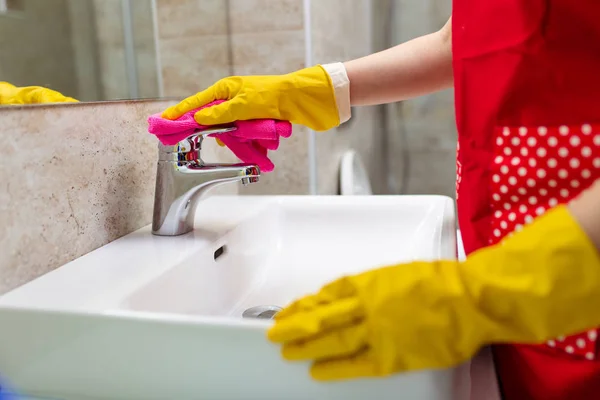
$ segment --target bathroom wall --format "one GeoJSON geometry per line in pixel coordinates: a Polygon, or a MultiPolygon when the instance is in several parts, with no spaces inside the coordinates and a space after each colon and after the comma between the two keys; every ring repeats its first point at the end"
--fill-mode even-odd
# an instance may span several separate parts
{"type": "MultiPolygon", "coordinates": [[[[400,106],[390,106],[392,132],[389,137],[392,154],[399,155],[390,159],[392,176],[395,180],[395,186],[410,194],[427,194],[434,193],[455,197],[455,176],[456,132],[454,113],[454,94],[451,89],[443,92],[403,102],[400,106]],[[405,172],[402,168],[409,168],[405,172]]],[[[395,25],[394,39],[397,44],[421,35],[434,32],[443,26],[451,14],[451,2],[435,0],[392,0],[395,4],[395,25]]]]}
{"type": "MultiPolygon", "coordinates": [[[[384,166],[382,156],[383,132],[376,129],[377,108],[373,107],[361,107],[353,110],[353,118],[347,123],[336,129],[326,132],[316,134],[318,194],[339,194],[339,167],[342,156],[349,149],[355,149],[362,158],[371,180],[371,184],[375,193],[386,193],[384,166]]],[[[364,56],[373,52],[372,23],[372,0],[325,0],[311,2],[312,51],[314,63],[340,62],[364,56]]]]}
{"type": "Polygon", "coordinates": [[[46,86],[65,93],[78,93],[77,81],[71,78],[75,75],[74,53],[71,44],[71,30],[69,19],[67,0],[42,1],[38,0],[27,0],[24,11],[18,15],[0,15],[0,64],[1,72],[0,81],[7,81],[18,86],[25,86],[34,85],[46,86]]]}
{"type": "MultiPolygon", "coordinates": [[[[86,0],[93,9],[95,39],[97,50],[97,62],[101,80],[101,99],[127,99],[132,98],[129,88],[127,70],[122,4],[121,0],[86,0]]],[[[154,98],[159,96],[159,86],[156,49],[154,37],[154,24],[151,0],[131,0],[131,9],[133,36],[134,58],[137,83],[139,91],[135,98],[154,98]]]]}
{"type": "Polygon", "coordinates": [[[162,65],[163,91],[166,96],[184,97],[210,85],[215,81],[230,74],[229,39],[227,35],[227,2],[222,0],[156,0],[160,64],[162,65]]]}
{"type": "Polygon", "coordinates": [[[159,96],[159,89],[152,9],[152,0],[131,0],[135,60],[139,92],[135,97],[129,93],[123,30],[122,0],[25,0],[23,11],[18,13],[0,14],[0,80],[10,82],[18,86],[45,86],[85,102],[111,99],[152,98],[159,96]]]}
{"type": "MultiPolygon", "coordinates": [[[[155,179],[157,140],[147,133],[146,119],[149,114],[155,113],[174,103],[165,101],[135,101],[23,107],[0,107],[0,146],[3,150],[0,167],[0,295],[151,222],[155,179]]],[[[212,140],[203,145],[203,155],[208,161],[228,159],[228,151],[219,147],[212,140]]],[[[237,185],[226,185],[214,193],[237,194],[237,185]]]]}
{"type": "Polygon", "coordinates": [[[68,15],[71,31],[70,40],[73,52],[73,59],[75,70],[74,80],[77,82],[77,92],[64,92],[67,94],[78,99],[80,101],[91,101],[103,99],[102,80],[99,65],[98,42],[95,28],[96,20],[96,14],[92,1],[72,0],[67,0],[68,10],[68,15]]]}

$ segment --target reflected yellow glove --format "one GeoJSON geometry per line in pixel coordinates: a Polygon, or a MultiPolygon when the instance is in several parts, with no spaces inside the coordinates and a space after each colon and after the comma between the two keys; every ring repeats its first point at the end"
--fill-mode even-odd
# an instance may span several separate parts
{"type": "Polygon", "coordinates": [[[77,100],[67,97],[56,91],[38,86],[22,87],[17,87],[7,82],[0,82],[0,105],[12,105],[27,104],[48,103],[77,102],[77,100]]]}
{"type": "Polygon", "coordinates": [[[313,360],[312,376],[321,381],[387,375],[404,371],[452,367],[471,358],[482,346],[493,343],[539,343],[551,338],[583,331],[600,324],[600,259],[596,249],[565,207],[558,207],[500,245],[481,250],[462,263],[452,261],[422,262],[389,267],[341,279],[326,286],[317,294],[300,299],[278,314],[275,324],[268,333],[273,342],[283,343],[283,356],[289,360],[313,360]]]}
{"type": "Polygon", "coordinates": [[[275,119],[288,121],[306,126],[317,131],[328,130],[340,124],[334,89],[330,77],[320,65],[284,75],[272,76],[253,76],[231,77],[220,80],[209,88],[190,97],[164,111],[163,118],[176,119],[187,112],[217,100],[230,100],[219,105],[207,108],[196,113],[195,120],[202,125],[215,125],[231,123],[237,120],[264,119],[275,119]]]}

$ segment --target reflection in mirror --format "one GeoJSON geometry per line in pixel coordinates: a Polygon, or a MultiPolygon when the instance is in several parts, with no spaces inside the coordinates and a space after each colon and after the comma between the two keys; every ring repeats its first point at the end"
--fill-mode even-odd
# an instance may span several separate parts
{"type": "Polygon", "coordinates": [[[155,0],[0,0],[0,82],[7,82],[18,87],[39,86],[54,90],[81,101],[96,101],[161,97],[157,57],[155,19],[155,0]]]}

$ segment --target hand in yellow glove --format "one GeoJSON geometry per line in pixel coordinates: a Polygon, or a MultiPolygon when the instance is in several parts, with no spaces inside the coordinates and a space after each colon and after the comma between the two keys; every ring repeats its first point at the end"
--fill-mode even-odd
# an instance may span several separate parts
{"type": "Polygon", "coordinates": [[[600,260],[596,248],[565,207],[558,207],[498,246],[481,250],[464,262],[444,261],[393,266],[341,279],[323,288],[318,294],[306,297],[294,303],[279,314],[269,334],[270,340],[283,344],[283,356],[289,360],[313,360],[312,375],[317,380],[332,380],[362,377],[383,376],[404,371],[452,367],[472,357],[482,346],[492,343],[539,343],[554,337],[576,333],[600,324],[600,260]]]}
{"type": "Polygon", "coordinates": [[[187,112],[217,100],[228,100],[222,104],[201,110],[195,114],[195,120],[202,125],[217,125],[230,123],[239,120],[262,119],[273,119],[284,120],[303,125],[318,131],[328,130],[340,124],[334,89],[329,75],[320,65],[284,75],[274,76],[253,76],[231,77],[220,80],[211,87],[188,98],[164,111],[163,118],[176,119],[187,112]]]}
{"type": "Polygon", "coordinates": [[[7,82],[0,82],[0,105],[13,105],[26,104],[49,103],[72,102],[78,102],[74,98],[67,97],[56,91],[38,86],[22,87],[17,87],[7,82]]]}

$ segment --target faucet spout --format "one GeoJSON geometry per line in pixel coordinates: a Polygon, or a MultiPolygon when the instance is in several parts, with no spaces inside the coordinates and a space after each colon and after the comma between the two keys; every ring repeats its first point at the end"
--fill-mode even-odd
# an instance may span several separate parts
{"type": "Polygon", "coordinates": [[[258,182],[260,175],[260,170],[258,166],[250,164],[208,164],[203,162],[200,157],[200,151],[202,136],[195,135],[173,146],[165,146],[159,145],[159,159],[157,165],[157,172],[152,231],[153,235],[164,236],[176,236],[188,233],[193,230],[194,225],[195,211],[201,198],[214,187],[224,184],[238,181],[245,185],[258,182]]]}

